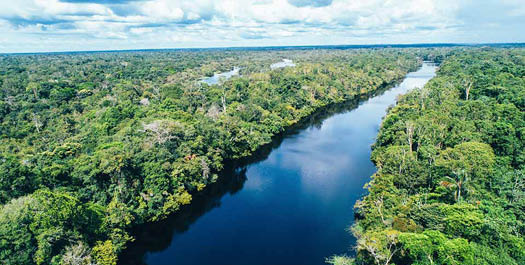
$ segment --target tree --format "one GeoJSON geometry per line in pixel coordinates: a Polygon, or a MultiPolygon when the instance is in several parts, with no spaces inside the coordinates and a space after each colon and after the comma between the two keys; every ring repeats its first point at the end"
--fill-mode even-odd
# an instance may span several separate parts
{"type": "Polygon", "coordinates": [[[94,248],[93,249],[93,256],[96,261],[97,265],[116,265],[117,263],[117,259],[116,250],[113,245],[111,241],[107,240],[105,241],[98,241],[94,248]]]}
{"type": "Polygon", "coordinates": [[[79,244],[72,245],[65,248],[65,252],[63,256],[60,264],[63,265],[98,265],[92,259],[89,247],[82,242],[77,243],[79,244]]]}
{"type": "Polygon", "coordinates": [[[488,176],[492,171],[495,160],[495,157],[491,147],[487,144],[475,142],[468,142],[459,144],[452,148],[448,148],[440,154],[436,161],[436,166],[444,168],[447,179],[452,181],[456,189],[455,196],[455,200],[458,201],[462,199],[462,193],[470,188],[469,185],[472,177],[476,183],[482,183],[488,180],[488,176]]]}
{"type": "Polygon", "coordinates": [[[358,250],[366,250],[369,255],[373,258],[375,264],[381,264],[388,265],[391,261],[394,256],[400,249],[398,245],[398,239],[399,231],[393,230],[387,230],[379,232],[364,234],[358,241],[357,246],[358,250]]]}

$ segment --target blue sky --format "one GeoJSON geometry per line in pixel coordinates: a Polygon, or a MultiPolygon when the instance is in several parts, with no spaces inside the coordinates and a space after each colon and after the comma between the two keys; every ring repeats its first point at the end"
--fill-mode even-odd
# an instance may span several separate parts
{"type": "Polygon", "coordinates": [[[163,48],[295,45],[371,44],[390,43],[430,43],[443,42],[452,43],[525,42],[525,0],[218,0],[214,1],[208,0],[0,0],[0,52],[26,52],[163,48]]]}

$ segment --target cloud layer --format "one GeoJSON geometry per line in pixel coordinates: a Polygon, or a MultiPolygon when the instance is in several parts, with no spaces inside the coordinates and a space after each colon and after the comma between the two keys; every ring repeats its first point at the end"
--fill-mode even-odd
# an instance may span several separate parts
{"type": "Polygon", "coordinates": [[[158,48],[243,46],[396,43],[450,42],[524,42],[525,36],[522,31],[525,26],[525,4],[524,0],[344,0],[176,0],[19,0],[0,2],[0,52],[21,52],[85,50],[158,48]]]}

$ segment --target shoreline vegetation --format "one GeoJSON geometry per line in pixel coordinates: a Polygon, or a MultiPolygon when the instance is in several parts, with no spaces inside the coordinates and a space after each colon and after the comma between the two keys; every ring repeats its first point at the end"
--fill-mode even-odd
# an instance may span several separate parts
{"type": "Polygon", "coordinates": [[[172,238],[174,229],[182,230],[186,230],[190,224],[214,207],[213,205],[220,205],[219,201],[222,196],[227,193],[234,193],[241,189],[246,179],[246,167],[251,164],[255,164],[268,158],[271,152],[278,147],[285,138],[296,134],[312,125],[320,125],[327,118],[335,114],[342,113],[356,109],[360,104],[371,98],[379,96],[402,82],[406,77],[406,75],[401,78],[388,84],[386,83],[382,85],[377,89],[366,94],[358,95],[351,99],[336,103],[332,103],[318,108],[292,125],[286,127],[280,132],[272,136],[270,142],[262,145],[249,155],[245,157],[223,161],[223,168],[218,174],[217,181],[207,186],[201,191],[192,194],[192,200],[191,204],[182,206],[179,211],[163,220],[153,223],[145,223],[132,228],[129,233],[136,239],[119,255],[119,264],[132,264],[144,258],[145,253],[149,251],[150,245],[155,245],[154,249],[159,249],[163,246],[167,247],[172,238]]]}
{"type": "Polygon", "coordinates": [[[130,228],[140,224],[161,220],[177,211],[181,206],[191,202],[192,194],[215,182],[225,160],[234,160],[248,156],[261,146],[270,142],[272,137],[323,107],[350,100],[395,82],[420,65],[420,58],[428,55],[434,49],[364,49],[360,50],[269,51],[215,51],[150,53],[146,52],[8,56],[1,57],[0,146],[0,204],[0,260],[6,264],[72,264],[77,261],[102,265],[116,264],[118,255],[133,238],[129,233],[130,228]],[[203,76],[230,69],[235,65],[241,67],[241,76],[210,87],[197,81],[203,76]],[[292,59],[297,66],[270,71],[270,64],[283,57],[292,59]]]}
{"type": "Polygon", "coordinates": [[[375,91],[343,102],[330,104],[319,108],[309,115],[303,118],[294,124],[286,127],[283,131],[273,136],[270,142],[259,147],[247,157],[223,161],[223,169],[218,174],[217,181],[207,186],[201,191],[192,194],[192,203],[181,207],[177,212],[158,222],[152,223],[145,223],[134,227],[129,231],[135,240],[127,246],[119,256],[119,264],[139,264],[144,258],[145,253],[154,250],[164,249],[170,245],[175,231],[186,231],[199,218],[212,209],[221,205],[221,198],[226,194],[234,194],[244,187],[247,180],[246,171],[250,165],[266,160],[271,153],[280,146],[283,140],[298,133],[311,126],[320,126],[324,120],[333,115],[354,110],[362,103],[371,98],[381,95],[404,80],[406,76],[393,83],[386,85],[375,91]]]}
{"type": "Polygon", "coordinates": [[[371,157],[378,169],[367,186],[368,194],[355,204],[356,222],[350,229],[357,239],[357,257],[337,256],[327,259],[328,263],[339,265],[366,264],[525,264],[525,48],[496,49],[492,48],[469,49],[452,50],[445,56],[435,77],[423,88],[414,90],[401,97],[396,106],[390,109],[383,121],[371,157]]]}

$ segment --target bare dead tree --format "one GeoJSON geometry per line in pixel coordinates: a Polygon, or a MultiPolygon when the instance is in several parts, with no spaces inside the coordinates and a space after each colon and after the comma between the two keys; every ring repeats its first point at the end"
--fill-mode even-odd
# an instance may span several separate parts
{"type": "Polygon", "coordinates": [[[388,253],[387,258],[384,264],[386,265],[390,264],[390,262],[395,253],[399,251],[399,247],[397,247],[397,234],[391,233],[387,234],[388,253]]]}
{"type": "Polygon", "coordinates": [[[220,111],[219,107],[215,104],[214,104],[208,109],[207,114],[207,116],[215,120],[219,117],[220,113],[220,111]]]}
{"type": "Polygon", "coordinates": [[[472,80],[468,79],[469,80],[464,80],[465,88],[465,96],[466,100],[469,100],[469,96],[470,90],[473,84],[472,80]]]}
{"type": "Polygon", "coordinates": [[[148,124],[143,124],[143,131],[148,132],[153,136],[155,143],[162,144],[173,139],[177,138],[173,133],[174,128],[181,125],[176,122],[167,120],[156,120],[148,124]]]}
{"type": "Polygon", "coordinates": [[[382,210],[384,202],[383,199],[384,198],[382,194],[379,198],[374,201],[374,205],[375,205],[383,223],[385,224],[386,223],[384,217],[382,210]]]}
{"type": "Polygon", "coordinates": [[[409,152],[412,153],[413,143],[413,136],[415,127],[414,122],[410,121],[408,121],[404,124],[406,125],[406,130],[409,147],[409,152]]]}
{"type": "Polygon", "coordinates": [[[221,98],[222,105],[223,109],[223,112],[226,113],[226,97],[225,92],[224,92],[221,98]]]}
{"type": "Polygon", "coordinates": [[[88,246],[81,242],[77,244],[66,247],[64,255],[63,255],[61,264],[70,265],[96,265],[91,256],[91,254],[88,246]]]}
{"type": "Polygon", "coordinates": [[[42,127],[42,123],[39,121],[38,116],[34,113],[32,113],[32,120],[36,129],[39,134],[40,132],[40,128],[42,127]]]}
{"type": "Polygon", "coordinates": [[[210,169],[207,162],[206,162],[204,158],[201,161],[202,175],[203,179],[208,179],[208,177],[209,179],[210,169]]]}

